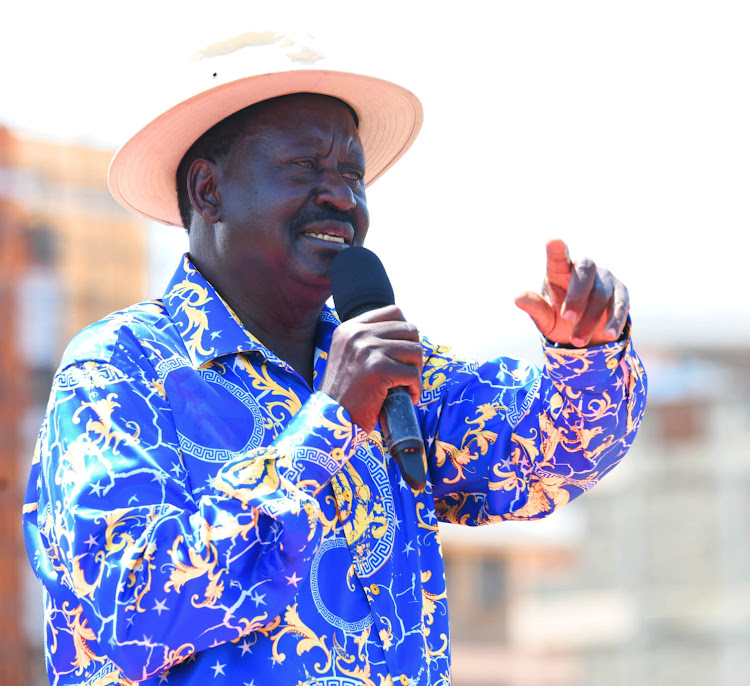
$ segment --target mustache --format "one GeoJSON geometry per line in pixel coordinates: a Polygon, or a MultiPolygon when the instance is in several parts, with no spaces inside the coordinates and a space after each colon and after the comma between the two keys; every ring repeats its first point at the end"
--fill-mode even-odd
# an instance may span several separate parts
{"type": "Polygon", "coordinates": [[[354,227],[354,219],[350,212],[346,211],[339,211],[333,208],[327,207],[316,207],[303,210],[292,220],[290,225],[291,231],[296,231],[313,222],[324,222],[328,221],[343,222],[347,223],[354,227]]]}

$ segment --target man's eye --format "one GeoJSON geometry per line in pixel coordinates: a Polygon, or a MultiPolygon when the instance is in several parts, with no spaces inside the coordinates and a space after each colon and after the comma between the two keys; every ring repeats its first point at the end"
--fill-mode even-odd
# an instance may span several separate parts
{"type": "Polygon", "coordinates": [[[348,180],[359,181],[363,180],[364,175],[363,171],[350,169],[342,171],[342,176],[348,180]]]}
{"type": "Polygon", "coordinates": [[[309,159],[303,159],[301,160],[297,160],[293,163],[299,166],[308,169],[315,169],[316,165],[314,161],[309,159]]]}

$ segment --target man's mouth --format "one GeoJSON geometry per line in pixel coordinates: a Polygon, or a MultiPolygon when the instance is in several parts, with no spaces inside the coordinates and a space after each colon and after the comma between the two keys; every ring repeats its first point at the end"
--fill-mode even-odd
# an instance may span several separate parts
{"type": "Polygon", "coordinates": [[[346,244],[346,241],[343,236],[339,235],[308,231],[303,233],[302,235],[311,237],[330,242],[342,244],[346,244]]]}

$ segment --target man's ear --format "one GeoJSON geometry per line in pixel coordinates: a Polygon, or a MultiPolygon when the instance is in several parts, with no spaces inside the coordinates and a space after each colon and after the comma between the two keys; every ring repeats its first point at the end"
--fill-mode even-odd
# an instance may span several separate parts
{"type": "Polygon", "coordinates": [[[221,217],[217,185],[217,169],[213,162],[200,158],[192,162],[187,175],[187,187],[189,198],[194,209],[206,222],[212,224],[220,221],[221,217]]]}

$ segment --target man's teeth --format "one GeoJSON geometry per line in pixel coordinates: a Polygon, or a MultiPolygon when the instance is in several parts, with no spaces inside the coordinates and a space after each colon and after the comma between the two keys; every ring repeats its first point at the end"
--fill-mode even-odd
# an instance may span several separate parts
{"type": "Polygon", "coordinates": [[[306,235],[330,242],[334,242],[343,244],[345,242],[344,238],[340,236],[321,233],[310,232],[306,232],[305,236],[306,235]]]}

